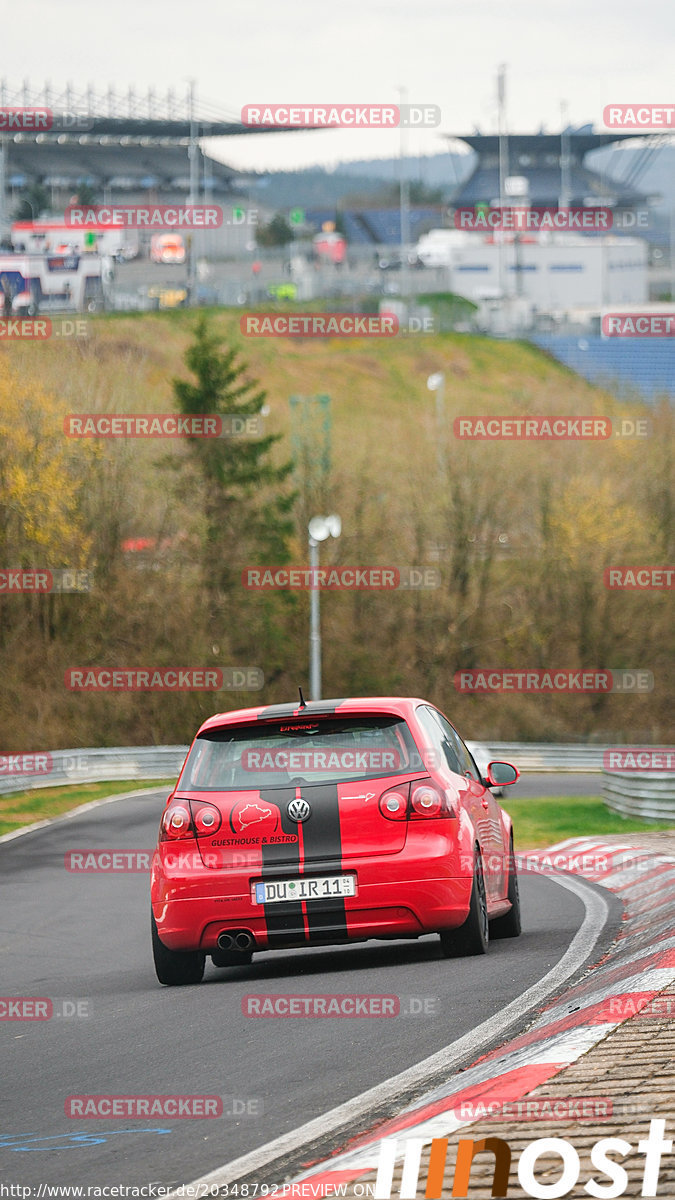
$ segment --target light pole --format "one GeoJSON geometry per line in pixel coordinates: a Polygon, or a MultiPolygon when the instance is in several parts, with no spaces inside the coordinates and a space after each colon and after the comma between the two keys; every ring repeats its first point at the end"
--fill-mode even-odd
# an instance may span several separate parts
{"type": "Polygon", "coordinates": [[[320,622],[320,591],[315,576],[319,565],[319,543],[331,536],[337,538],[341,535],[341,518],[333,514],[326,517],[318,516],[312,518],[308,524],[310,568],[311,572],[310,587],[310,635],[309,640],[310,662],[310,700],[321,700],[321,645],[320,622]]]}
{"type": "MultiPolygon", "coordinates": [[[[189,164],[189,193],[188,204],[195,207],[198,202],[199,176],[198,157],[199,145],[197,137],[198,130],[195,118],[195,79],[190,79],[189,84],[189,110],[190,132],[188,152],[189,164]]],[[[192,307],[195,302],[196,268],[196,253],[194,241],[194,234],[190,233],[187,238],[188,248],[188,262],[187,266],[188,286],[188,304],[192,307]]]]}
{"type": "MultiPolygon", "coordinates": [[[[509,163],[508,136],[506,130],[506,64],[501,64],[498,70],[497,83],[498,115],[499,156],[499,201],[502,218],[506,200],[506,180],[509,173],[509,163]]],[[[502,314],[504,314],[508,288],[506,279],[504,234],[503,227],[498,232],[499,236],[498,245],[499,284],[501,293],[500,302],[502,314]]]]}
{"type": "Polygon", "coordinates": [[[6,173],[7,149],[8,139],[4,136],[0,135],[0,241],[3,237],[10,224],[6,214],[6,173]]]}
{"type": "Polygon", "coordinates": [[[407,88],[399,87],[400,106],[399,167],[399,214],[400,218],[401,288],[402,297],[406,305],[406,324],[409,298],[409,272],[408,255],[410,239],[410,191],[409,182],[406,172],[405,156],[407,147],[406,128],[403,122],[407,99],[407,88]]]}
{"type": "Polygon", "coordinates": [[[437,450],[439,474],[443,475],[445,466],[445,421],[444,390],[445,376],[443,372],[438,372],[429,376],[427,380],[427,388],[435,393],[436,401],[437,441],[437,450]]]}

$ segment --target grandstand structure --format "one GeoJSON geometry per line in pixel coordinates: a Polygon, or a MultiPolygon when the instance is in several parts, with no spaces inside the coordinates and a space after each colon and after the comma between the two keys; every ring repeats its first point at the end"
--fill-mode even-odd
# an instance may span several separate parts
{"type": "MultiPolygon", "coordinates": [[[[451,190],[447,206],[412,206],[409,212],[409,226],[412,241],[433,227],[452,226],[452,210],[460,207],[495,206],[501,203],[522,203],[541,208],[609,206],[617,217],[617,232],[633,232],[631,221],[622,222],[623,216],[651,206],[660,199],[638,189],[639,180],[656,153],[671,140],[670,134],[594,133],[590,125],[576,129],[563,129],[560,134],[492,134],[446,135],[450,144],[459,142],[474,153],[474,161],[468,172],[451,190]],[[608,145],[616,149],[610,161],[616,172],[600,171],[587,164],[587,156],[608,145]],[[632,143],[636,138],[640,138],[641,152],[631,159],[628,173],[622,177],[621,143],[632,143]],[[518,180],[518,192],[500,197],[504,183],[500,171],[500,151],[504,154],[506,149],[506,177],[518,180]]],[[[358,244],[400,245],[401,241],[400,207],[345,207],[340,210],[340,219],[348,242],[358,244]]],[[[335,212],[317,208],[308,211],[307,218],[314,225],[335,218],[335,212]]],[[[651,220],[649,230],[640,234],[649,241],[662,242],[668,235],[651,220]]]]}
{"type": "MultiPolygon", "coordinates": [[[[369,207],[339,209],[340,222],[349,245],[396,246],[401,243],[401,224],[399,207],[369,207]]],[[[427,206],[411,207],[409,213],[409,228],[411,240],[415,241],[430,228],[443,224],[446,210],[441,206],[427,206]]],[[[308,223],[319,228],[326,222],[336,220],[336,208],[307,209],[305,216],[308,223]]]]}
{"type": "MultiPolygon", "coordinates": [[[[525,195],[532,207],[608,205],[617,210],[630,210],[647,203],[649,197],[634,186],[634,181],[623,181],[617,177],[593,170],[585,162],[587,155],[607,145],[633,140],[637,135],[630,133],[594,133],[589,126],[578,130],[564,130],[559,134],[508,134],[504,139],[507,148],[508,162],[507,176],[522,179],[520,197],[525,195]]],[[[451,206],[458,207],[500,203],[500,135],[475,133],[470,135],[449,135],[449,140],[461,142],[475,152],[476,158],[472,171],[451,195],[451,206]]]]}
{"type": "Polygon", "coordinates": [[[245,185],[245,176],[202,152],[199,139],[302,131],[244,126],[236,115],[222,107],[197,99],[192,83],[181,96],[172,88],[161,96],[151,87],[142,95],[133,88],[97,90],[92,84],[82,91],[69,85],[57,91],[47,83],[37,88],[26,82],[18,88],[0,80],[0,109],[29,111],[44,108],[51,114],[49,130],[0,129],[0,229],[7,226],[9,212],[21,191],[38,182],[50,192],[52,210],[63,209],[78,185],[87,184],[105,204],[121,198],[131,203],[151,198],[176,203],[190,196],[193,201],[237,194],[245,185]]]}

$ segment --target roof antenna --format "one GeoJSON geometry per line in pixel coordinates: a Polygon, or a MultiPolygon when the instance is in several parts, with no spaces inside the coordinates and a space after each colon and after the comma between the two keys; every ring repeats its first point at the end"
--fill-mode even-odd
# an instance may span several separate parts
{"type": "Polygon", "coordinates": [[[306,707],[306,702],[303,695],[302,688],[300,687],[297,689],[299,690],[300,702],[300,708],[302,708],[306,707]]]}

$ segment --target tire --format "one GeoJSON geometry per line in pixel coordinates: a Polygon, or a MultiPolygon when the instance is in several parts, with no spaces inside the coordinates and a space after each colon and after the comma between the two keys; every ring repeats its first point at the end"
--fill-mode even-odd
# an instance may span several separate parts
{"type": "Polygon", "coordinates": [[[440,932],[441,949],[444,957],[458,957],[482,955],[487,953],[489,941],[489,927],[485,886],[481,854],[477,845],[474,852],[474,871],[469,913],[463,925],[456,929],[440,932]]]}
{"type": "Polygon", "coordinates": [[[167,986],[181,986],[200,983],[203,977],[205,964],[205,954],[197,951],[191,952],[175,952],[167,948],[161,941],[159,937],[154,917],[151,913],[153,959],[156,973],[159,982],[167,986]]]}
{"type": "Polygon", "coordinates": [[[509,856],[509,877],[507,897],[511,902],[511,910],[503,916],[495,919],[490,925],[490,936],[495,939],[519,937],[521,933],[521,921],[519,888],[513,841],[511,836],[509,856]]]}

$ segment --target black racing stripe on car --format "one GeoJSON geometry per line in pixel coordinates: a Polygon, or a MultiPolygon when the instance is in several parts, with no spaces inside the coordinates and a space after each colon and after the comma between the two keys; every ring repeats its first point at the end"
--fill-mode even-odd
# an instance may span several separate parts
{"type": "MultiPolygon", "coordinates": [[[[315,869],[316,860],[321,859],[321,874],[333,874],[342,872],[342,854],[338,791],[337,784],[322,784],[301,788],[302,797],[308,801],[312,809],[311,817],[302,825],[305,866],[306,873],[315,869]]],[[[346,911],[344,898],[336,897],[320,901],[320,909],[308,901],[306,908],[310,944],[325,941],[348,940],[346,911]]]]}
{"type": "MultiPolygon", "coordinates": [[[[291,938],[306,938],[302,901],[285,901],[263,905],[270,948],[283,945],[291,938]]],[[[278,876],[296,876],[300,874],[300,841],[294,843],[262,845],[262,878],[278,876]]],[[[287,805],[296,797],[296,787],[278,789],[261,789],[259,794],[263,802],[275,804],[279,809],[283,834],[298,836],[298,825],[287,816],[287,805]]]]}
{"type": "Polygon", "coordinates": [[[256,720],[260,721],[317,715],[333,715],[337,708],[345,703],[345,699],[336,699],[338,700],[309,702],[301,708],[297,703],[291,704],[282,704],[264,707],[258,714],[256,720]]]}

